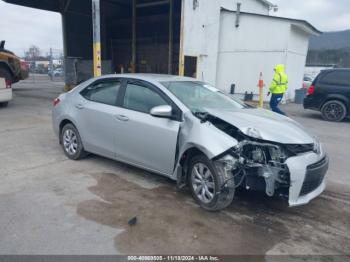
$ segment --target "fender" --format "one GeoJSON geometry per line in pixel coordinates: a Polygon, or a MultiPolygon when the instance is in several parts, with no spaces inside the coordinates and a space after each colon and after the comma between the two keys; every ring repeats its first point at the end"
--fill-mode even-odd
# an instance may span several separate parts
{"type": "Polygon", "coordinates": [[[328,94],[330,95],[326,95],[328,96],[323,100],[319,109],[321,110],[323,106],[327,101],[334,100],[338,100],[344,102],[346,107],[347,107],[348,110],[350,110],[350,100],[345,96],[341,94],[328,94]]]}
{"type": "Polygon", "coordinates": [[[8,63],[7,61],[1,60],[0,61],[0,67],[6,68],[11,74],[12,76],[13,77],[15,73],[11,67],[8,63]]]}

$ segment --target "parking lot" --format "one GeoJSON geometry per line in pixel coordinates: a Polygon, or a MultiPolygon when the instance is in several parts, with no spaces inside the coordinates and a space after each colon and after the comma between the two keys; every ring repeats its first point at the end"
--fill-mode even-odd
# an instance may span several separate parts
{"type": "Polygon", "coordinates": [[[69,161],[63,153],[51,127],[51,102],[63,89],[63,82],[50,82],[43,78],[28,80],[14,86],[14,99],[7,108],[0,108],[0,254],[211,254],[350,254],[350,184],[349,169],[350,121],[331,123],[323,121],[319,112],[304,111],[301,105],[289,104],[283,108],[290,116],[301,123],[318,136],[325,145],[331,159],[327,189],[322,195],[305,206],[290,208],[279,198],[270,198],[262,194],[242,191],[238,193],[230,207],[219,213],[207,212],[196,206],[188,190],[178,191],[174,182],[161,177],[127,165],[92,155],[81,161],[69,161]],[[139,222],[131,228],[128,224],[128,220],[136,216],[139,222]]]}

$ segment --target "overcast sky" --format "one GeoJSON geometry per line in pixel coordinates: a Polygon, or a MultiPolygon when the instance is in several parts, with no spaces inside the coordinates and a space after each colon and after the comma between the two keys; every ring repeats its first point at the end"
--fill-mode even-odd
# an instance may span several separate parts
{"type": "Polygon", "coordinates": [[[268,0],[271,2],[278,5],[279,11],[276,13],[271,12],[271,14],[279,16],[302,19],[306,20],[312,24],[318,29],[322,31],[337,31],[350,29],[350,0],[268,0]]]}
{"type": "MultiPolygon", "coordinates": [[[[54,50],[62,49],[62,39],[61,18],[59,14],[8,4],[0,0],[0,40],[4,39],[8,42],[6,45],[8,49],[13,51],[22,56],[25,50],[32,44],[39,46],[44,54],[48,51],[51,46],[54,50]]],[[[270,0],[270,2],[277,4],[280,10],[276,13],[270,13],[274,15],[307,20],[311,23],[318,29],[322,31],[333,31],[350,29],[350,0],[270,0]]]]}
{"type": "Polygon", "coordinates": [[[6,46],[8,50],[14,51],[17,55],[22,56],[25,50],[32,44],[39,46],[44,54],[49,51],[50,47],[54,49],[62,49],[62,38],[61,19],[61,15],[57,13],[39,10],[6,3],[0,0],[0,40],[6,40],[6,46]]]}

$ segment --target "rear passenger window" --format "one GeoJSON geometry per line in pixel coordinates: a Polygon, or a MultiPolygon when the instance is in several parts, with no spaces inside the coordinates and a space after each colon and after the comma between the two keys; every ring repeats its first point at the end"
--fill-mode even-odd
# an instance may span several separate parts
{"type": "Polygon", "coordinates": [[[346,85],[350,86],[350,71],[334,71],[327,74],[319,81],[325,84],[336,85],[346,85]]]}
{"type": "Polygon", "coordinates": [[[87,99],[94,102],[101,103],[109,105],[116,105],[118,93],[121,86],[121,85],[120,81],[109,81],[107,82],[100,82],[96,84],[92,84],[92,85],[84,89],[81,93],[82,96],[87,99]]]}
{"type": "Polygon", "coordinates": [[[128,109],[146,113],[150,113],[150,110],[154,107],[162,105],[168,105],[168,104],[159,94],[148,88],[140,85],[134,84],[128,84],[126,90],[124,100],[124,107],[128,109]]]}

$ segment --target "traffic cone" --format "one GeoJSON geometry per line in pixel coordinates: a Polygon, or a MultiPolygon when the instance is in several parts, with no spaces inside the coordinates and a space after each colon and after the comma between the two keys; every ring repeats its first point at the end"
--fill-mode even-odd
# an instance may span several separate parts
{"type": "Polygon", "coordinates": [[[261,71],[260,73],[258,85],[259,89],[259,107],[262,108],[263,108],[263,101],[264,103],[263,94],[263,89],[265,85],[263,79],[263,75],[261,71]]]}

